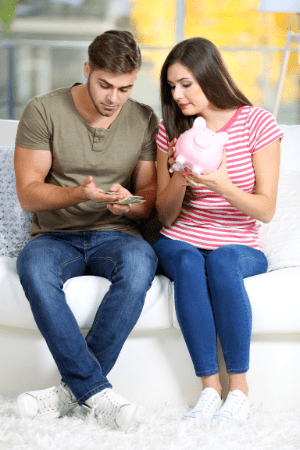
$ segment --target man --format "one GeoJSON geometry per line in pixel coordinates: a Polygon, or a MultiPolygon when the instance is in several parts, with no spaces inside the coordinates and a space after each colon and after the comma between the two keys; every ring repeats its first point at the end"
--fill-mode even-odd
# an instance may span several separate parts
{"type": "Polygon", "coordinates": [[[152,109],[129,98],[141,64],[140,51],[131,33],[111,30],[97,37],[89,46],[89,61],[83,66],[87,84],[76,83],[70,88],[59,89],[31,100],[26,107],[20,120],[16,141],[15,158],[16,183],[19,200],[23,209],[34,213],[30,241],[18,256],[17,267],[21,282],[38,326],[48,345],[62,377],[61,385],[40,391],[32,391],[19,395],[17,402],[21,416],[51,418],[66,414],[79,404],[88,408],[102,421],[126,431],[135,416],[136,406],[114,393],[111,385],[106,377],[116,361],[123,344],[139,318],[147,291],[150,287],[157,267],[156,255],[149,244],[142,239],[137,227],[137,221],[148,217],[154,205],[156,192],[155,142],[158,120],[152,109]],[[62,286],[69,278],[84,275],[88,268],[90,274],[107,277],[113,284],[102,301],[91,329],[84,340],[73,314],[66,302],[62,286]],[[146,199],[143,203],[129,204],[107,203],[118,202],[130,197],[133,193],[146,199]]]}

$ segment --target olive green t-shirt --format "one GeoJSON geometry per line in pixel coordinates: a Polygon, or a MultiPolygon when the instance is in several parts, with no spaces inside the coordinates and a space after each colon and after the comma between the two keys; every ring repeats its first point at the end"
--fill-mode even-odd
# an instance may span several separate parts
{"type": "MultiPolygon", "coordinates": [[[[29,149],[51,151],[53,156],[52,166],[44,182],[64,187],[73,186],[79,186],[81,179],[91,175],[97,187],[107,191],[114,183],[118,183],[132,192],[132,172],[138,160],[154,161],[156,157],[156,147],[155,140],[158,124],[158,118],[150,107],[131,99],[126,101],[117,117],[108,129],[91,127],[80,115],[76,109],[72,99],[71,87],[56,90],[42,96],[33,98],[25,108],[19,123],[16,140],[16,145],[29,149]]],[[[73,206],[52,211],[37,212],[33,214],[31,234],[31,239],[46,233],[57,232],[108,230],[120,231],[135,235],[140,236],[136,222],[129,220],[123,215],[114,215],[107,208],[105,203],[96,203],[92,201],[86,201],[73,206]]]]}

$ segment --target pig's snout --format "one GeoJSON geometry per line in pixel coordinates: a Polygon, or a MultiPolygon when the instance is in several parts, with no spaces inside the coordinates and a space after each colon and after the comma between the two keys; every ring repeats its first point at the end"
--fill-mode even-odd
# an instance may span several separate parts
{"type": "Polygon", "coordinates": [[[200,149],[204,149],[209,147],[210,143],[210,141],[208,137],[204,135],[197,135],[193,138],[194,144],[196,145],[196,149],[198,147],[200,147],[200,149]]]}

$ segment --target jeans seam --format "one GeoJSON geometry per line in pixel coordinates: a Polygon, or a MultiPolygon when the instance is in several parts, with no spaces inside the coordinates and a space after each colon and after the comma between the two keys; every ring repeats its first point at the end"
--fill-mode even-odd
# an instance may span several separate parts
{"type": "Polygon", "coordinates": [[[238,369],[231,369],[227,370],[227,373],[239,374],[240,373],[246,373],[249,369],[249,364],[246,368],[238,369]]]}
{"type": "Polygon", "coordinates": [[[217,373],[219,373],[219,367],[215,368],[217,369],[213,369],[206,371],[196,371],[196,376],[200,377],[204,377],[213,375],[217,373]]]}
{"type": "Polygon", "coordinates": [[[82,259],[82,256],[78,256],[78,257],[72,259],[65,262],[60,266],[59,267],[59,276],[63,275],[62,274],[63,268],[67,265],[71,263],[79,260],[82,259]]]}
{"type": "MultiPolygon", "coordinates": [[[[86,342],[88,342],[92,336],[99,319],[100,316],[104,306],[109,297],[111,290],[111,285],[108,291],[104,297],[102,301],[98,311],[94,319],[93,324],[86,338],[86,342]]],[[[109,257],[95,257],[97,258],[93,258],[93,260],[99,260],[104,259],[114,263],[115,264],[115,268],[114,269],[115,273],[113,277],[112,278],[112,282],[114,282],[116,273],[118,267],[118,263],[113,258],[109,257]]]]}
{"type": "MultiPolygon", "coordinates": [[[[225,349],[223,349],[222,341],[219,336],[220,341],[226,366],[226,369],[227,373],[236,373],[231,371],[233,370],[231,369],[229,360],[228,355],[225,349]]],[[[247,310],[247,306],[243,295],[242,298],[242,302],[245,315],[250,323],[250,328],[251,328],[251,324],[247,310]]],[[[239,279],[240,275],[237,267],[235,265],[234,269],[236,274],[237,279],[239,279]]],[[[250,330],[250,333],[247,333],[247,337],[250,342],[251,342],[251,329],[250,330]]],[[[245,257],[244,260],[247,259],[254,259],[251,257],[245,257]]],[[[242,282],[244,285],[244,279],[242,276],[242,282]]],[[[245,288],[245,292],[247,296],[249,296],[248,295],[245,288]]],[[[249,348],[248,355],[250,351],[250,345],[249,348]]],[[[256,261],[260,261],[256,258],[255,259],[256,261]]],[[[251,309],[251,304],[250,307],[251,309]]]]}

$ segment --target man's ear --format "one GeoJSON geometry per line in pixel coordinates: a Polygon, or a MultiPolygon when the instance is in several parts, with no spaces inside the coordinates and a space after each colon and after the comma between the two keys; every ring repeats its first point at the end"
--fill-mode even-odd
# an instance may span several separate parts
{"type": "Polygon", "coordinates": [[[85,62],[84,65],[84,75],[86,79],[88,79],[91,72],[90,66],[89,62],[85,62]]]}

